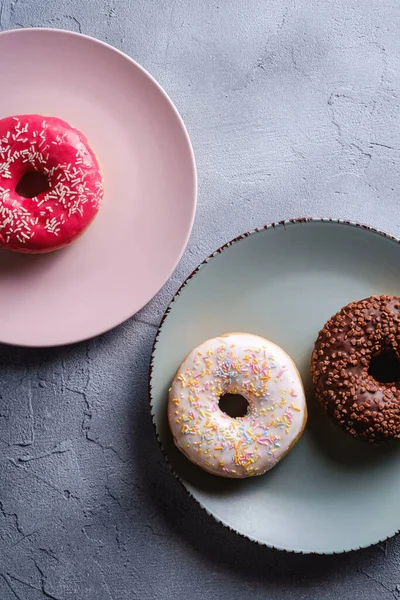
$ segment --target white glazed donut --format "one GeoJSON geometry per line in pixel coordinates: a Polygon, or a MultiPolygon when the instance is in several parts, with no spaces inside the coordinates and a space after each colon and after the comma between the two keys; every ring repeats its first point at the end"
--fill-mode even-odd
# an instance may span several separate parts
{"type": "Polygon", "coordinates": [[[232,333],[206,341],[193,350],[183,361],[176,374],[169,391],[168,414],[170,428],[176,445],[191,461],[205,470],[216,475],[232,478],[243,478],[262,474],[274,467],[289,451],[301,436],[307,419],[307,410],[304,391],[300,376],[291,358],[278,346],[258,336],[241,333],[232,333]],[[248,402],[248,411],[244,417],[231,418],[219,408],[219,397],[228,394],[241,394],[248,402]]]}

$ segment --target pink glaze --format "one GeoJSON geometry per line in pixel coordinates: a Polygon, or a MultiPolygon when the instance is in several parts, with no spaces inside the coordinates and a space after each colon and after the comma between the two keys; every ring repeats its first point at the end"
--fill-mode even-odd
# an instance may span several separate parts
{"type": "Polygon", "coordinates": [[[96,157],[86,138],[80,131],[59,118],[37,115],[22,115],[10,117],[0,120],[0,246],[11,250],[28,253],[41,253],[58,249],[70,243],[83,233],[97,214],[103,194],[103,180],[96,157]],[[40,171],[48,177],[49,189],[33,198],[25,198],[17,194],[16,187],[22,176],[31,171],[40,171]]]}

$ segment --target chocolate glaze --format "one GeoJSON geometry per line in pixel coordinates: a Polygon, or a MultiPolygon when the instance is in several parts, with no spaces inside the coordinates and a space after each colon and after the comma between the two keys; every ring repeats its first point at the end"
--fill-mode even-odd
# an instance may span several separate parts
{"type": "Polygon", "coordinates": [[[400,297],[381,295],[354,302],[343,308],[329,320],[320,332],[314,348],[311,364],[311,373],[316,394],[323,408],[333,421],[355,437],[362,438],[374,443],[387,439],[400,438],[400,381],[384,383],[376,381],[370,368],[373,357],[383,354],[381,363],[385,361],[385,354],[400,361],[400,297]]]}

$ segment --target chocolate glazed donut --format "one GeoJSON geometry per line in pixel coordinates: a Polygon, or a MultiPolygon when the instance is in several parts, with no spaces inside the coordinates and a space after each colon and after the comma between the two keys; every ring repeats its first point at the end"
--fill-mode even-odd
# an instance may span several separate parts
{"type": "Polygon", "coordinates": [[[350,303],[331,318],[320,332],[314,348],[311,363],[311,373],[316,395],[324,410],[334,422],[355,437],[365,439],[372,443],[377,443],[387,439],[400,438],[400,297],[381,295],[350,303]]]}

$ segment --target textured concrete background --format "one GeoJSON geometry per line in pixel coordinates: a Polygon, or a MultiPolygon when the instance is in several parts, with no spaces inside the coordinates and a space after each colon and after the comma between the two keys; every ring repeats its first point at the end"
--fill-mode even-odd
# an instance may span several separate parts
{"type": "Polygon", "coordinates": [[[327,557],[287,555],[253,545],[217,525],[188,499],[165,465],[150,422],[147,392],[149,355],[158,322],[171,296],[189,272],[216,247],[241,232],[273,220],[304,215],[337,216],[364,221],[400,235],[400,8],[398,0],[208,0],[90,0],[0,0],[0,29],[37,26],[65,28],[95,36],[128,53],[152,73],[171,96],[183,116],[192,138],[199,171],[199,207],[192,238],[179,268],[159,295],[134,319],[98,339],[74,347],[42,351],[0,348],[0,600],[73,600],[227,599],[400,599],[400,543],[398,539],[348,556],[327,557]]]}

